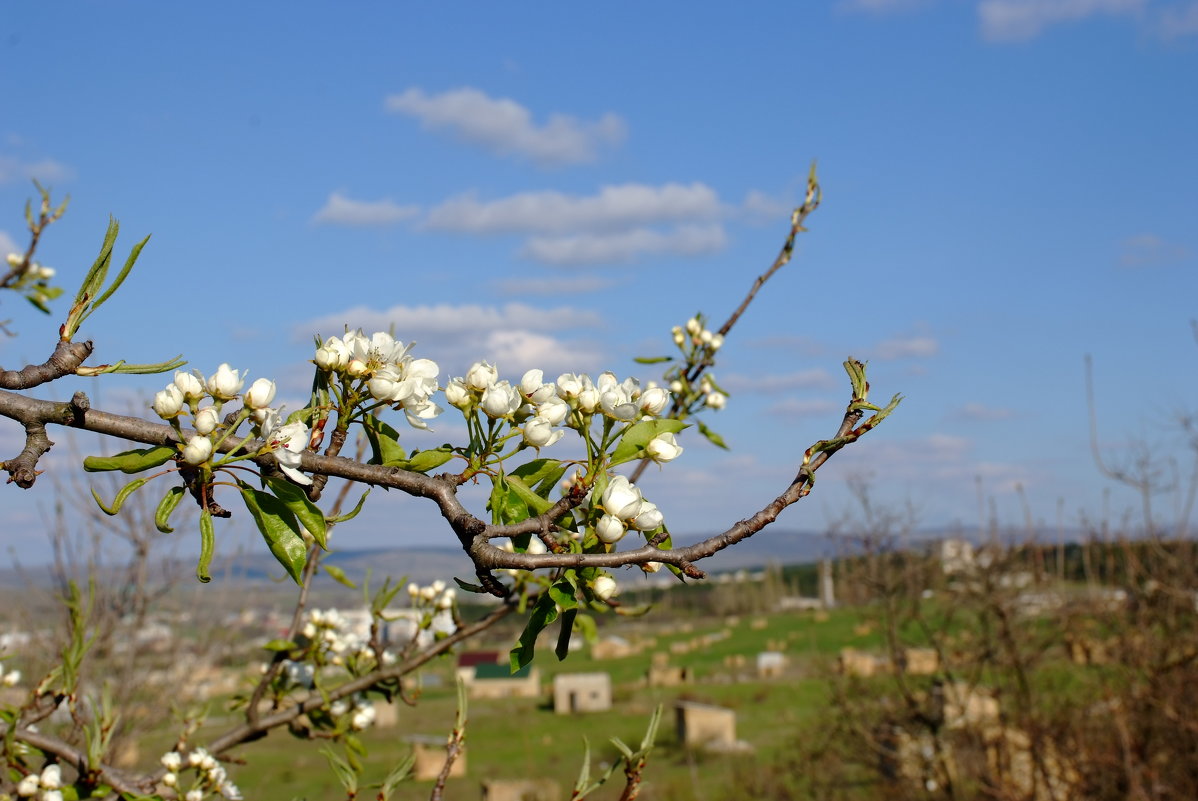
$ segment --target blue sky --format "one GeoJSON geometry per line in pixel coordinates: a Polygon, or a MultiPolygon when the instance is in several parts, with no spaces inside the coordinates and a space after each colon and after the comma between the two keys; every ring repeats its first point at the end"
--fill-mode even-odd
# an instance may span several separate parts
{"type": "MultiPolygon", "coordinates": [[[[69,215],[51,230],[39,255],[70,282],[92,261],[109,212],[123,223],[121,252],[140,236],[154,235],[125,291],[85,326],[101,360],[155,361],[181,352],[206,374],[223,361],[278,380],[293,400],[305,392],[312,334],[389,326],[453,376],[485,357],[514,379],[531,366],[653,376],[631,357],[669,352],[669,329],[700,309],[719,323],[776,254],[811,160],[818,159],[825,198],[789,267],[773,281],[729,339],[715,374],[734,395],[709,422],[734,448],[725,454],[688,435],[682,459],[642,482],[675,531],[698,534],[751,513],[787,486],[804,447],[834,431],[847,393],[839,362],[849,355],[869,360],[875,393],[907,396],[892,420],[823,470],[815,494],[781,518],[786,527],[821,529],[846,511],[850,476],[868,480],[877,503],[913,506],[922,525],[978,522],[978,482],[1004,525],[1022,526],[1021,484],[1035,518],[1054,528],[1060,503],[1068,525],[1101,512],[1104,481],[1089,456],[1082,356],[1093,354],[1104,452],[1114,465],[1128,463],[1144,443],[1187,476],[1194,455],[1177,442],[1176,414],[1194,406],[1198,349],[1191,331],[1198,261],[1198,3],[1193,0],[849,0],[829,3],[442,4],[277,5],[106,3],[12,5],[0,24],[0,250],[24,244],[20,212],[34,176],[72,198],[69,215]]],[[[342,545],[440,541],[436,517],[418,503],[387,497],[342,545]]],[[[0,342],[3,367],[46,357],[59,321],[34,316],[9,296],[0,309],[22,336],[0,342]]],[[[117,378],[83,387],[118,408],[165,383],[117,378]]],[[[9,521],[34,520],[53,492],[48,482],[28,494],[6,488],[9,521]]],[[[0,545],[33,552],[14,524],[4,526],[0,545]]],[[[1137,499],[1114,486],[1110,506],[1116,516],[1137,499]]],[[[461,428],[446,414],[434,440],[452,439],[461,428]]],[[[20,431],[2,427],[0,446],[17,451],[20,431]]],[[[1175,496],[1155,499],[1167,518],[1175,496]]]]}

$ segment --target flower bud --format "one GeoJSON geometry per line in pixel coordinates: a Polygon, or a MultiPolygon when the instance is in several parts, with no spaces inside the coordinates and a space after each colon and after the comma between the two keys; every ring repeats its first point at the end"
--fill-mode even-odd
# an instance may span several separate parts
{"type": "Polygon", "coordinates": [[[580,410],[588,414],[594,413],[599,406],[600,398],[599,390],[592,386],[587,386],[578,393],[578,401],[580,410]]]}
{"type": "Polygon", "coordinates": [[[570,412],[570,408],[568,404],[560,398],[553,396],[540,403],[536,412],[536,416],[555,426],[560,425],[565,421],[570,412]]]}
{"type": "Polygon", "coordinates": [[[489,363],[483,361],[474,363],[468,371],[465,377],[465,383],[468,388],[480,391],[486,390],[496,383],[498,379],[497,369],[489,363]]]}
{"type": "Polygon", "coordinates": [[[637,530],[644,532],[651,531],[662,525],[664,521],[663,516],[654,503],[644,501],[641,506],[635,518],[630,521],[630,525],[637,530]]]}
{"type": "Polygon", "coordinates": [[[6,255],[6,260],[9,266],[13,268],[20,266],[23,262],[24,258],[20,253],[11,252],[6,255]]]}
{"type": "Polygon", "coordinates": [[[276,394],[276,386],[274,382],[264,378],[258,378],[244,395],[244,405],[251,409],[260,409],[268,407],[276,394]]]}
{"type": "Polygon", "coordinates": [[[471,394],[465,384],[464,380],[460,378],[453,378],[447,384],[444,390],[445,397],[448,403],[453,406],[462,410],[468,410],[473,402],[471,394]]]}
{"type": "Polygon", "coordinates": [[[672,338],[676,346],[681,347],[685,340],[685,336],[681,327],[675,325],[672,329],[672,338]]]}
{"type": "Polygon", "coordinates": [[[554,430],[551,424],[546,420],[540,417],[533,417],[523,426],[523,439],[530,446],[538,449],[551,445],[563,437],[564,432],[560,430],[554,430]]]}
{"type": "Polygon", "coordinates": [[[197,432],[202,435],[208,435],[216,428],[220,420],[218,409],[214,406],[208,406],[198,410],[195,415],[193,422],[194,427],[197,432]]]}
{"type": "Polygon", "coordinates": [[[640,490],[630,483],[626,476],[614,476],[602,494],[600,503],[603,509],[609,514],[623,520],[630,520],[638,514],[643,500],[640,490]]]}
{"type": "Polygon", "coordinates": [[[709,348],[714,351],[722,347],[724,341],[724,337],[717,333],[712,336],[711,340],[708,344],[709,348]]]}
{"type": "Polygon", "coordinates": [[[644,414],[652,416],[658,416],[664,411],[670,399],[669,393],[665,388],[659,387],[652,387],[643,392],[638,401],[641,410],[644,414]]]}
{"type": "MultiPolygon", "coordinates": [[[[519,394],[506,380],[501,382],[495,382],[485,388],[480,403],[482,409],[490,418],[499,419],[509,418],[521,406],[521,399],[519,394]]],[[[470,380],[467,376],[467,384],[470,385],[470,380]]]]}
{"type": "Polygon", "coordinates": [[[519,385],[521,393],[527,400],[534,404],[540,404],[555,394],[555,388],[553,384],[543,383],[543,371],[539,369],[530,369],[523,376],[519,385]]]}
{"type": "Polygon", "coordinates": [[[178,780],[177,773],[170,771],[163,775],[161,782],[168,787],[175,787],[178,780]]]}
{"type": "Polygon", "coordinates": [[[650,440],[645,449],[647,457],[660,464],[671,461],[679,456],[685,450],[677,444],[674,434],[670,433],[662,433],[650,440]]]}
{"type": "Polygon", "coordinates": [[[183,451],[183,458],[186,463],[193,465],[199,465],[207,461],[212,454],[213,449],[212,442],[206,436],[200,435],[192,437],[186,445],[183,451]]]}
{"type": "Polygon", "coordinates": [[[603,542],[609,544],[614,544],[624,537],[626,533],[626,529],[623,523],[617,518],[610,514],[604,514],[595,525],[595,531],[598,538],[603,542]]]}
{"type": "Polygon", "coordinates": [[[674,380],[670,382],[669,387],[671,393],[678,394],[682,393],[684,389],[684,386],[682,382],[678,380],[674,380]]]}
{"type": "Polygon", "coordinates": [[[53,790],[61,788],[61,766],[56,763],[45,766],[40,776],[40,784],[42,788],[53,790]]]}
{"type": "Polygon", "coordinates": [[[699,335],[700,342],[708,346],[712,341],[713,337],[712,331],[705,329],[704,328],[699,335]]]}
{"type": "Polygon", "coordinates": [[[719,392],[711,392],[706,395],[705,402],[708,407],[714,410],[719,410],[725,408],[726,404],[727,396],[719,392]]]}
{"type": "Polygon", "coordinates": [[[231,369],[227,363],[222,363],[214,374],[208,378],[206,386],[209,393],[218,400],[230,400],[240,392],[244,383],[244,379],[239,371],[231,369]]]}
{"type": "Polygon", "coordinates": [[[39,788],[39,778],[37,774],[29,774],[24,777],[17,786],[17,795],[23,798],[32,796],[36,794],[39,788]]]}
{"type": "Polygon", "coordinates": [[[594,580],[593,591],[595,596],[605,601],[609,600],[618,593],[618,586],[616,581],[613,577],[606,575],[601,575],[594,580]]]}
{"type": "Polygon", "coordinates": [[[185,399],[189,401],[196,401],[203,397],[205,393],[204,384],[200,377],[194,373],[185,372],[180,370],[175,372],[173,381],[175,386],[181,391],[185,399]]]}
{"type": "Polygon", "coordinates": [[[545,554],[548,550],[546,544],[536,535],[530,537],[529,544],[525,552],[532,555],[538,555],[545,554]]]}
{"type": "Polygon", "coordinates": [[[688,320],[685,325],[687,333],[693,336],[699,335],[702,330],[702,322],[696,317],[688,320]]]}
{"type": "Polygon", "coordinates": [[[176,417],[182,409],[184,398],[184,394],[174,383],[156,394],[151,408],[163,419],[170,419],[176,417]]]}

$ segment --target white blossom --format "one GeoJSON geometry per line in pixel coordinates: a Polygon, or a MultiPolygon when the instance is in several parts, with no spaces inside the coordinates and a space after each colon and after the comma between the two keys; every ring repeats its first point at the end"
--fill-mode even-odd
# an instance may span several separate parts
{"type": "Polygon", "coordinates": [[[264,378],[256,379],[244,396],[244,403],[247,408],[254,409],[268,408],[276,393],[276,386],[274,382],[264,378]]]}
{"type": "Polygon", "coordinates": [[[207,392],[217,400],[230,400],[240,392],[244,384],[244,378],[240,371],[234,370],[226,363],[222,363],[214,374],[209,377],[206,384],[207,392]]]}
{"type": "Polygon", "coordinates": [[[208,460],[212,454],[213,450],[212,442],[207,436],[201,435],[196,435],[189,439],[183,450],[182,454],[184,461],[191,465],[198,465],[202,464],[208,460]]]}
{"type": "Polygon", "coordinates": [[[484,391],[496,383],[498,379],[497,369],[492,365],[484,361],[480,361],[473,364],[467,372],[464,380],[467,387],[477,391],[484,391]]]}
{"type": "Polygon", "coordinates": [[[522,430],[524,441],[532,447],[539,449],[553,444],[562,438],[564,432],[559,429],[555,430],[550,422],[538,416],[531,419],[525,424],[522,430]]]}
{"type": "Polygon", "coordinates": [[[205,389],[202,379],[197,373],[180,371],[175,371],[173,383],[182,393],[185,399],[189,401],[196,401],[203,397],[205,393],[205,389]]]}
{"type": "Polygon", "coordinates": [[[182,755],[176,751],[171,751],[164,754],[160,759],[162,766],[173,772],[177,772],[182,767],[182,755]]]}
{"type": "Polygon", "coordinates": [[[613,577],[606,575],[602,575],[595,579],[593,587],[593,591],[596,597],[606,601],[618,594],[618,586],[616,581],[613,577]]]}
{"type": "Polygon", "coordinates": [[[655,386],[648,389],[641,395],[638,401],[641,410],[644,414],[655,417],[661,414],[669,402],[670,398],[669,392],[664,388],[655,386]]]}
{"type": "Polygon", "coordinates": [[[310,485],[313,480],[299,472],[303,451],[307,449],[310,439],[310,433],[307,427],[299,422],[277,425],[278,414],[269,417],[264,424],[266,438],[283,472],[295,482],[304,485],[310,485]]]}
{"type": "Polygon", "coordinates": [[[626,528],[623,522],[619,519],[611,514],[604,514],[595,525],[595,532],[599,539],[604,543],[613,544],[617,542],[625,536],[626,532],[626,528]]]}
{"type": "MultiPolygon", "coordinates": [[[[510,418],[521,405],[521,396],[506,380],[493,383],[484,390],[480,402],[480,406],[487,415],[494,419],[510,418]]],[[[469,376],[466,383],[470,383],[469,376]]]]}
{"type": "Polygon", "coordinates": [[[30,797],[37,793],[39,786],[39,778],[37,774],[30,774],[23,777],[17,787],[17,794],[21,797],[30,797]]]}
{"type": "Polygon", "coordinates": [[[174,383],[156,394],[151,405],[156,414],[165,419],[170,419],[180,414],[184,401],[184,394],[174,383]]]}
{"type": "Polygon", "coordinates": [[[195,415],[193,421],[193,425],[197,433],[206,436],[215,430],[220,420],[219,412],[216,406],[207,406],[198,410],[195,415]]]}
{"type": "Polygon", "coordinates": [[[643,500],[640,490],[633,485],[625,476],[614,476],[602,494],[600,503],[603,509],[610,514],[622,520],[630,520],[638,514],[643,500]]]}
{"type": "Polygon", "coordinates": [[[648,457],[659,464],[669,462],[680,456],[684,449],[678,445],[673,433],[663,433],[656,436],[648,442],[645,449],[648,457]]]}
{"type": "Polygon", "coordinates": [[[630,525],[637,530],[642,532],[651,531],[662,525],[664,521],[663,515],[658,509],[656,505],[644,500],[636,516],[630,521],[630,525]]]}

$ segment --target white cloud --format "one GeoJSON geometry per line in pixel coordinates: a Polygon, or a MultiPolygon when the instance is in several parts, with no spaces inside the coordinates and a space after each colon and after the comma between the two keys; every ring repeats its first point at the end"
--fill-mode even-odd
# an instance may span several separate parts
{"type": "Polygon", "coordinates": [[[858,11],[876,14],[895,13],[912,10],[929,4],[932,0],[842,0],[839,7],[852,11],[858,11]]]}
{"type": "Polygon", "coordinates": [[[1182,7],[1175,7],[1162,10],[1157,21],[1157,27],[1162,38],[1169,40],[1189,36],[1198,35],[1198,2],[1193,1],[1182,7]]]}
{"type": "Polygon", "coordinates": [[[1119,265],[1126,268],[1137,268],[1168,265],[1186,260],[1192,255],[1190,250],[1182,245],[1169,242],[1154,234],[1149,233],[1130,237],[1122,242],[1119,265]]]}
{"type": "Polygon", "coordinates": [[[643,228],[607,233],[585,233],[567,236],[533,237],[527,240],[520,254],[543,263],[560,265],[628,262],[643,254],[701,255],[718,251],[726,245],[727,239],[722,225],[716,224],[682,225],[663,231],[643,228]]]}
{"type": "Polygon", "coordinates": [[[340,192],[331,193],[325,205],[313,216],[312,221],[318,223],[357,226],[384,226],[393,225],[418,215],[420,211],[419,206],[398,204],[388,198],[376,201],[363,201],[351,199],[340,192]]]}
{"type": "Polygon", "coordinates": [[[755,189],[748,191],[741,207],[748,218],[761,222],[772,222],[782,219],[788,218],[793,210],[793,205],[784,200],[755,189]]]}
{"type": "Polygon", "coordinates": [[[583,121],[565,114],[553,113],[543,125],[534,124],[531,112],[516,101],[506,98],[492,98],[476,88],[465,87],[430,96],[418,88],[410,88],[402,93],[388,96],[385,100],[386,110],[418,118],[427,130],[450,130],[465,140],[502,155],[521,155],[544,164],[567,164],[594,161],[599,147],[617,145],[625,139],[627,126],[621,116],[608,112],[595,121],[583,121]]]}
{"type": "Polygon", "coordinates": [[[832,401],[817,399],[800,399],[788,398],[770,406],[767,412],[774,415],[794,418],[820,416],[832,414],[842,407],[832,401]]]}
{"type": "Polygon", "coordinates": [[[823,389],[836,387],[836,382],[828,371],[822,368],[815,368],[788,373],[759,376],[750,376],[739,374],[730,374],[720,379],[719,383],[732,393],[753,392],[768,394],[774,394],[792,391],[798,389],[823,389]]]}
{"type": "Polygon", "coordinates": [[[10,253],[24,253],[24,248],[19,247],[13,239],[4,231],[0,229],[0,259],[6,256],[10,253]]]}
{"type": "Polygon", "coordinates": [[[696,182],[688,185],[670,183],[659,186],[628,184],[602,187],[597,194],[588,196],[571,195],[555,191],[526,192],[492,201],[480,201],[473,192],[450,199],[430,210],[424,223],[430,229],[484,234],[519,233],[557,234],[612,230],[650,224],[689,221],[709,221],[717,219],[722,211],[717,192],[704,184],[696,182]]]}
{"type": "Polygon", "coordinates": [[[1011,409],[996,407],[991,407],[981,403],[969,402],[956,411],[954,416],[962,420],[984,422],[1009,419],[1015,416],[1011,409]]]}
{"type": "Polygon", "coordinates": [[[596,313],[567,307],[541,308],[519,303],[511,303],[500,306],[464,305],[407,306],[398,305],[385,310],[359,306],[302,323],[293,332],[295,340],[308,339],[314,332],[323,336],[340,335],[347,324],[351,328],[361,327],[367,332],[393,329],[398,339],[420,343],[415,350],[416,356],[437,360],[444,373],[462,374],[473,361],[485,359],[498,364],[505,376],[518,378],[525,368],[539,367],[549,372],[593,370],[600,364],[603,353],[600,347],[577,335],[578,331],[598,327],[602,321],[596,313]]]}
{"type": "Polygon", "coordinates": [[[873,347],[873,354],[880,360],[887,361],[908,358],[926,358],[936,355],[939,349],[938,340],[924,334],[904,337],[897,337],[880,342],[873,347]]]}
{"type": "Polygon", "coordinates": [[[496,289],[504,295],[513,296],[543,296],[550,295],[583,294],[605,290],[615,285],[614,281],[594,275],[582,275],[563,277],[535,277],[504,279],[493,283],[496,289]]]}
{"type": "Polygon", "coordinates": [[[5,156],[0,156],[0,184],[23,180],[35,179],[45,184],[51,182],[71,179],[74,173],[69,167],[52,159],[44,159],[32,162],[27,162],[15,157],[5,156]]]}
{"type": "Polygon", "coordinates": [[[1080,20],[1097,15],[1136,15],[1143,11],[1148,0],[983,0],[978,5],[978,13],[982,34],[987,40],[1009,42],[1029,40],[1036,37],[1051,25],[1080,20]]]}

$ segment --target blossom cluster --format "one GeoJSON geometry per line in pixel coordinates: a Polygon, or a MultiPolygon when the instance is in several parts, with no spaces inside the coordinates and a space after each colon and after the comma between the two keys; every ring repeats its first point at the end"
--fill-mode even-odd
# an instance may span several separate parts
{"type": "Polygon", "coordinates": [[[16,669],[11,669],[6,672],[2,663],[0,663],[0,685],[7,687],[12,687],[19,683],[21,676],[21,671],[16,669]]]}
{"type": "Polygon", "coordinates": [[[688,320],[684,326],[674,326],[672,330],[673,340],[678,347],[683,347],[688,338],[693,346],[703,346],[712,351],[716,351],[723,345],[724,339],[720,333],[714,333],[706,328],[701,317],[697,316],[688,320]]]}
{"type": "Polygon", "coordinates": [[[308,485],[312,480],[299,471],[302,452],[309,446],[310,432],[302,422],[283,422],[282,410],[270,407],[276,393],[276,384],[265,377],[257,379],[243,392],[246,379],[243,371],[234,370],[225,362],[214,373],[206,378],[198,371],[176,371],[172,382],[155,395],[151,408],[162,418],[170,422],[181,432],[181,418],[190,414],[195,434],[187,437],[182,450],[182,459],[189,464],[198,466],[209,462],[217,445],[247,416],[251,421],[255,434],[263,439],[274,453],[283,472],[298,483],[308,485]],[[227,427],[221,416],[223,405],[241,396],[245,410],[227,427]]]}
{"type": "MultiPolygon", "coordinates": [[[[691,361],[701,361],[705,364],[711,364],[710,359],[724,344],[723,336],[706,328],[704,319],[700,314],[687,320],[684,326],[674,326],[672,330],[673,341],[691,361]]],[[[704,405],[713,410],[725,409],[728,395],[716,383],[709,372],[701,377],[698,389],[704,405]]],[[[687,386],[683,381],[679,372],[680,377],[670,381],[670,392],[680,396],[686,391],[687,386]]]]}
{"type": "Polygon", "coordinates": [[[373,654],[366,639],[349,625],[345,618],[335,609],[324,610],[314,609],[309,611],[306,622],[301,630],[302,635],[310,641],[315,649],[327,657],[327,662],[340,666],[351,653],[360,659],[373,659],[373,654]]]}
{"type": "MultiPolygon", "coordinates": [[[[49,282],[56,274],[55,269],[41,264],[32,260],[25,269],[19,274],[16,287],[25,291],[29,299],[38,307],[47,310],[45,304],[52,300],[61,293],[61,288],[49,287],[49,282]]],[[[6,261],[10,268],[14,270],[20,269],[25,262],[24,255],[13,252],[7,254],[6,261]]]]}
{"type": "Polygon", "coordinates": [[[643,532],[653,531],[663,525],[663,515],[655,504],[644,499],[640,490],[624,476],[614,476],[601,493],[598,505],[604,512],[595,525],[596,536],[604,543],[613,544],[622,539],[630,528],[643,532]]]}
{"type": "Polygon", "coordinates": [[[197,747],[185,755],[173,750],[161,756],[160,762],[167,771],[160,780],[163,785],[182,793],[182,798],[186,801],[200,801],[213,792],[230,801],[238,801],[242,799],[241,791],[228,777],[225,767],[203,747],[197,747]],[[188,790],[181,791],[180,784],[181,778],[180,774],[185,767],[196,770],[196,778],[188,790]]]}
{"type": "Polygon", "coordinates": [[[61,767],[56,762],[45,766],[40,774],[30,774],[23,777],[17,786],[17,795],[21,798],[31,798],[36,796],[41,801],[63,801],[61,767]]]}
{"type": "Polygon", "coordinates": [[[454,588],[450,587],[442,580],[436,580],[431,584],[423,587],[413,581],[407,585],[407,591],[414,607],[420,608],[422,607],[440,610],[452,610],[456,597],[456,592],[454,588]]]}
{"type": "Polygon", "coordinates": [[[438,388],[439,365],[428,359],[413,359],[409,353],[413,344],[406,345],[386,332],[376,332],[368,338],[360,328],[352,332],[347,331],[343,337],[330,337],[316,350],[314,362],[321,371],[340,376],[343,382],[362,382],[370,396],[397,409],[402,409],[410,425],[419,429],[429,429],[425,421],[439,415],[443,409],[429,399],[438,388]]]}

